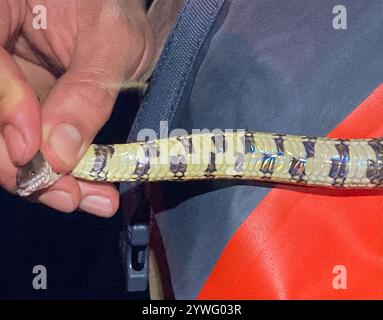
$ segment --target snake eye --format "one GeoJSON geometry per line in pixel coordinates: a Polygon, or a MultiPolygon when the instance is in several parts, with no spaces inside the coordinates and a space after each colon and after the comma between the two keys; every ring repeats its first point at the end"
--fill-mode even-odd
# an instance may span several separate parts
{"type": "Polygon", "coordinates": [[[33,169],[31,172],[30,170],[30,174],[33,178],[36,174],[36,173],[33,169]]]}

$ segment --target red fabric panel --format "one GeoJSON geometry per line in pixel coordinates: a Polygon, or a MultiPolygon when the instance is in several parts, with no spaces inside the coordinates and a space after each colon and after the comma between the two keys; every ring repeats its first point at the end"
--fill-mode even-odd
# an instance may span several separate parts
{"type": "MultiPolygon", "coordinates": [[[[199,295],[198,299],[383,299],[383,191],[357,191],[316,189],[288,186],[281,186],[271,191],[253,211],[238,229],[226,246],[199,295]],[[335,265],[344,265],[347,271],[347,289],[333,289],[333,280],[336,275],[332,272],[335,265]]],[[[380,85],[372,94],[329,134],[330,137],[353,138],[383,137],[383,85],[380,85]]]]}

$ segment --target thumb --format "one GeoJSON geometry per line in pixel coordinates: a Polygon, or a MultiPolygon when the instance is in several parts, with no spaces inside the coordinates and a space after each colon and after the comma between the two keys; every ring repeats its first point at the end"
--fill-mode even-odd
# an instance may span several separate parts
{"type": "Polygon", "coordinates": [[[48,96],[42,108],[43,132],[43,138],[42,151],[57,172],[69,172],[79,160],[90,144],[96,134],[108,119],[111,113],[117,93],[117,89],[108,89],[105,84],[105,80],[101,79],[97,73],[90,68],[87,71],[82,68],[71,68],[64,76],[59,79],[57,83],[48,96]]]}
{"type": "Polygon", "coordinates": [[[110,117],[118,92],[118,84],[124,82],[125,73],[122,62],[120,64],[117,58],[110,62],[111,57],[118,55],[122,56],[120,52],[110,52],[110,48],[95,50],[85,44],[76,49],[68,70],[57,82],[49,94],[42,107],[43,137],[42,151],[57,172],[69,172],[80,159],[100,129],[110,117]]]}

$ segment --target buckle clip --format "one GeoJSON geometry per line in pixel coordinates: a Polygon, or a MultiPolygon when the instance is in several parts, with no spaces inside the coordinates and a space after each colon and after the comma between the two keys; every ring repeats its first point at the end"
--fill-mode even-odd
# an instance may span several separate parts
{"type": "Polygon", "coordinates": [[[146,291],[148,287],[149,277],[149,228],[148,224],[134,224],[128,226],[126,231],[122,231],[120,237],[120,247],[122,251],[123,263],[126,275],[127,289],[130,292],[146,291]]]}

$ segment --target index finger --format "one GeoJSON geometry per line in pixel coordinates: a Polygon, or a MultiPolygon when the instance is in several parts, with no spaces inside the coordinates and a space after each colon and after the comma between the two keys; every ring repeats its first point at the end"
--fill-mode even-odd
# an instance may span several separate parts
{"type": "Polygon", "coordinates": [[[0,129],[6,145],[7,153],[15,165],[22,165],[29,161],[38,151],[41,143],[41,123],[40,110],[36,96],[32,89],[25,80],[19,68],[13,59],[4,48],[0,48],[0,129]]]}

